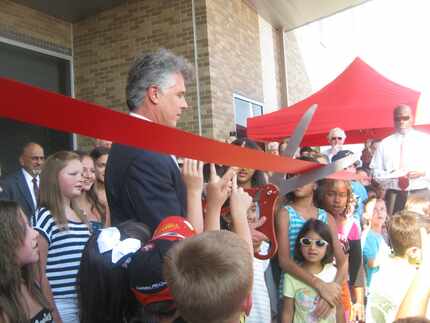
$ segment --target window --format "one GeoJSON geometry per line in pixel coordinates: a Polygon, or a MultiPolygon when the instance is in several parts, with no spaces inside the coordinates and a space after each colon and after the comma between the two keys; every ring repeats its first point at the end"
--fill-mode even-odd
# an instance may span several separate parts
{"type": "MultiPolygon", "coordinates": [[[[47,90],[59,93],[65,95],[71,95],[73,82],[71,72],[72,57],[41,48],[21,43],[11,40],[0,39],[0,76],[12,79],[47,90]]],[[[0,155],[0,171],[3,176],[15,172],[21,168],[18,162],[19,150],[29,139],[42,145],[45,150],[45,154],[56,151],[72,149],[73,135],[69,133],[62,132],[43,127],[20,122],[4,118],[0,118],[0,127],[1,131],[0,144],[2,151],[0,155]]]]}
{"type": "Polygon", "coordinates": [[[235,123],[237,137],[245,137],[246,135],[247,118],[252,117],[259,116],[263,114],[263,105],[260,103],[246,98],[238,95],[234,95],[234,99],[235,123]]]}

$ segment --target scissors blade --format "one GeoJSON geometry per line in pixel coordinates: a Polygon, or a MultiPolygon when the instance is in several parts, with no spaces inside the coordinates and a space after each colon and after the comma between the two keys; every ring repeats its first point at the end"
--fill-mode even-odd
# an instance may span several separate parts
{"type": "MultiPolygon", "coordinates": [[[[282,156],[293,157],[295,153],[299,147],[304,135],[315,112],[317,108],[317,104],[314,104],[309,107],[301,118],[293,133],[293,134],[288,143],[286,150],[279,152],[282,156]]],[[[283,185],[285,178],[284,174],[280,173],[274,173],[270,178],[270,182],[275,185],[279,187],[283,185]]]]}
{"type": "Polygon", "coordinates": [[[299,147],[301,142],[308,127],[318,106],[317,104],[314,104],[309,107],[301,118],[292,135],[289,141],[286,150],[281,154],[284,156],[293,157],[299,147]]]}
{"type": "Polygon", "coordinates": [[[302,186],[307,184],[327,177],[337,172],[342,170],[351,165],[359,158],[355,155],[350,155],[322,167],[294,177],[290,178],[286,180],[279,186],[280,194],[284,195],[302,186]]]}
{"type": "Polygon", "coordinates": [[[255,195],[253,199],[253,202],[259,202],[261,194],[261,191],[259,190],[257,190],[255,195]]]}

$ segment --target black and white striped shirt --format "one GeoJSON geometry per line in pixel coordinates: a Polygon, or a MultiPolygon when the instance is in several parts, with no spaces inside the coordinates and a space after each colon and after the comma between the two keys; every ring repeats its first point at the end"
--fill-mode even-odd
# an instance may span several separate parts
{"type": "Polygon", "coordinates": [[[54,298],[65,298],[76,297],[76,279],[79,268],[82,252],[86,243],[90,236],[90,232],[88,226],[84,223],[80,222],[68,221],[68,230],[60,230],[49,210],[45,208],[39,208],[32,217],[32,226],[48,241],[48,250],[46,270],[46,275],[50,285],[54,298]]]}

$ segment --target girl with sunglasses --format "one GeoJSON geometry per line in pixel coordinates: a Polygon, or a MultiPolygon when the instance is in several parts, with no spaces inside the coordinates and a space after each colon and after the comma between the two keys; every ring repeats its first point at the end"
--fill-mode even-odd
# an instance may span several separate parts
{"type": "MultiPolygon", "coordinates": [[[[294,249],[294,258],[296,262],[300,263],[303,270],[325,282],[329,282],[333,281],[336,275],[337,271],[333,264],[333,256],[334,252],[332,235],[329,226],[320,220],[314,219],[310,219],[304,224],[297,237],[294,249]]],[[[336,306],[336,311],[332,310],[325,319],[320,320],[313,315],[320,296],[313,288],[289,274],[285,274],[283,291],[284,303],[282,315],[282,323],[301,322],[343,322],[343,310],[341,305],[336,306]]]]}

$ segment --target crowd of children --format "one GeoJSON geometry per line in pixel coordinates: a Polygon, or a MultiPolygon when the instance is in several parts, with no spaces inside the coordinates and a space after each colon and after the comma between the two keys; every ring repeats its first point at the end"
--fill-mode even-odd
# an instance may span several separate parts
{"type": "MultiPolygon", "coordinates": [[[[430,290],[425,270],[430,268],[429,249],[425,229],[428,225],[430,202],[422,198],[410,198],[402,212],[389,217],[379,187],[373,185],[366,169],[359,169],[360,181],[325,179],[307,184],[280,198],[276,212],[276,230],[279,249],[275,261],[257,259],[254,254],[268,252],[267,237],[257,229],[267,220],[260,212],[258,202],[245,191],[266,184],[269,178],[264,172],[243,168],[230,168],[219,176],[214,165],[210,165],[209,178],[204,182],[202,162],[185,159],[182,168],[183,179],[187,187],[188,216],[168,216],[151,232],[145,224],[129,221],[112,228],[104,187],[104,169],[110,150],[97,148],[89,154],[65,151],[55,153],[46,160],[40,178],[40,187],[37,211],[28,219],[15,201],[0,201],[0,322],[66,323],[71,322],[91,323],[168,322],[210,323],[335,322],[408,322],[404,319],[410,316],[425,317],[430,290]],[[229,213],[220,214],[228,199],[229,213]],[[279,280],[275,274],[278,268],[281,272],[279,280]],[[207,201],[202,208],[201,196],[207,201]]],[[[231,144],[254,149],[262,149],[249,139],[239,139],[231,144]]],[[[316,158],[307,156],[299,159],[317,162],[316,158]]]]}

